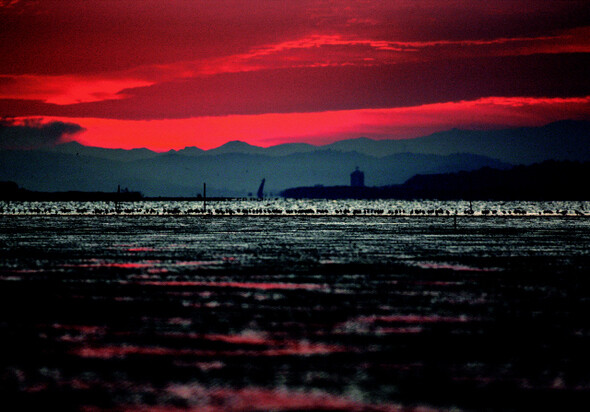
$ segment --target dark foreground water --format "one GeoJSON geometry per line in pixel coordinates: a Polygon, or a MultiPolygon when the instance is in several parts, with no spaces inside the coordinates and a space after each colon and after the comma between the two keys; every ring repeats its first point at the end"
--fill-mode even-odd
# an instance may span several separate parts
{"type": "Polygon", "coordinates": [[[187,409],[209,411],[274,410],[365,410],[372,411],[425,410],[586,410],[590,402],[590,220],[586,217],[495,217],[461,216],[453,225],[453,217],[333,216],[0,216],[0,410],[146,410],[173,411],[187,409]]]}

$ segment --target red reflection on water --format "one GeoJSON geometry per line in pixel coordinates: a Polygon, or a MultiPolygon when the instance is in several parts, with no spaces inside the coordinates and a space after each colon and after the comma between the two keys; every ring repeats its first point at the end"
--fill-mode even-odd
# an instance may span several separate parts
{"type": "Polygon", "coordinates": [[[236,335],[208,334],[199,336],[208,340],[219,341],[233,344],[244,345],[271,345],[274,341],[270,339],[264,334],[252,332],[236,335]]]}
{"type": "Polygon", "coordinates": [[[152,267],[154,263],[158,263],[155,261],[151,262],[138,262],[116,263],[106,263],[99,266],[106,267],[123,268],[128,269],[145,268],[152,267]]]}
{"type": "Polygon", "coordinates": [[[344,352],[349,350],[337,345],[288,339],[280,339],[270,338],[265,334],[254,332],[245,332],[247,333],[229,335],[215,334],[210,334],[200,335],[200,338],[212,341],[217,341],[237,345],[265,346],[266,348],[257,352],[263,356],[300,355],[306,355],[325,354],[339,352],[344,352]]]}
{"type": "Polygon", "coordinates": [[[184,287],[186,286],[191,287],[195,286],[214,287],[239,288],[249,289],[270,290],[278,289],[289,290],[301,289],[308,290],[322,290],[326,289],[326,285],[312,284],[280,283],[227,282],[217,282],[195,281],[142,281],[138,284],[153,286],[177,286],[184,287]]]}
{"type": "Polygon", "coordinates": [[[169,272],[169,270],[165,268],[151,268],[147,270],[148,273],[153,274],[164,274],[169,272]]]}
{"type": "Polygon", "coordinates": [[[63,342],[80,343],[86,342],[90,339],[93,339],[99,336],[106,334],[106,328],[102,326],[67,324],[58,324],[56,323],[49,326],[54,330],[59,331],[60,335],[58,339],[63,342]]]}
{"type": "Polygon", "coordinates": [[[271,348],[259,350],[251,349],[219,350],[180,349],[161,347],[121,346],[85,347],[74,350],[73,353],[81,357],[106,359],[121,358],[131,355],[154,356],[171,356],[175,357],[182,356],[222,357],[235,356],[265,357],[284,356],[300,356],[323,355],[341,352],[347,352],[347,350],[336,345],[330,345],[313,343],[297,342],[287,343],[283,348],[271,348]]]}
{"type": "Polygon", "coordinates": [[[217,341],[240,346],[235,349],[230,348],[217,350],[207,349],[175,348],[155,346],[122,345],[86,346],[75,349],[73,353],[78,356],[88,358],[98,358],[102,359],[123,358],[130,355],[157,356],[201,356],[205,357],[230,356],[299,356],[322,355],[341,352],[347,352],[351,350],[338,345],[292,340],[282,340],[268,339],[263,335],[216,335],[178,334],[178,336],[211,341],[217,341]]]}
{"type": "Polygon", "coordinates": [[[151,252],[155,251],[155,249],[150,247],[135,247],[131,248],[128,248],[127,251],[130,252],[151,252]]]}
{"type": "Polygon", "coordinates": [[[186,350],[173,349],[158,347],[143,347],[131,345],[123,345],[119,346],[115,345],[107,345],[109,346],[95,347],[86,346],[75,350],[72,352],[80,357],[105,359],[122,358],[131,355],[168,355],[172,356],[185,354],[186,350]]]}
{"type": "Polygon", "coordinates": [[[259,356],[299,356],[322,355],[343,352],[348,352],[349,350],[337,345],[333,345],[317,343],[311,343],[303,341],[292,341],[290,342],[286,342],[285,347],[281,348],[275,348],[262,351],[259,356]]]}
{"type": "MultiPolygon", "coordinates": [[[[291,390],[284,388],[271,389],[252,387],[239,389],[214,387],[209,388],[194,384],[183,385],[177,384],[167,386],[166,391],[172,396],[184,399],[189,405],[196,410],[211,412],[226,411],[235,412],[255,409],[260,410],[338,410],[388,412],[399,412],[409,410],[401,405],[391,404],[370,404],[343,396],[334,395],[320,390],[307,391],[291,390]]],[[[433,411],[429,408],[415,407],[410,410],[426,412],[433,411]]]]}

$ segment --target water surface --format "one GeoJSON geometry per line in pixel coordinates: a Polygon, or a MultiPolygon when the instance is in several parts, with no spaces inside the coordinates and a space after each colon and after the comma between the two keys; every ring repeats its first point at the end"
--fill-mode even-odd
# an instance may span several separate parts
{"type": "Polygon", "coordinates": [[[39,205],[18,205],[29,212],[0,215],[0,337],[0,385],[4,401],[28,408],[55,406],[62,410],[364,410],[499,410],[564,409],[589,400],[590,294],[590,219],[577,215],[458,215],[414,215],[377,214],[369,211],[396,209],[367,206],[360,215],[227,215],[58,213],[49,215],[29,211],[39,205]]]}

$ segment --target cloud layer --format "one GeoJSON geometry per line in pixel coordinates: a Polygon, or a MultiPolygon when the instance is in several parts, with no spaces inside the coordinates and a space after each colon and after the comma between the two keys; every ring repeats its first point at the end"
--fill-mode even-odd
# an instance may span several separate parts
{"type": "MultiPolygon", "coordinates": [[[[206,116],[181,119],[145,120],[120,120],[93,118],[76,118],[87,132],[71,137],[84,144],[92,145],[99,140],[104,147],[119,148],[145,147],[158,151],[195,146],[204,149],[217,147],[229,141],[238,139],[263,147],[290,142],[304,142],[314,144],[326,144],[342,139],[363,136],[378,139],[416,137],[455,127],[467,129],[490,129],[506,127],[539,126],[565,118],[576,119],[586,119],[590,109],[590,96],[576,98],[565,98],[493,97],[467,101],[439,103],[408,107],[373,109],[360,109],[302,113],[271,113],[251,115],[206,116]]],[[[52,120],[69,121],[74,120],[69,118],[56,118],[52,120]]]]}
{"type": "MultiPolygon", "coordinates": [[[[0,1],[0,54],[0,115],[23,118],[52,116],[90,125],[90,119],[110,120],[118,140],[126,146],[137,138],[114,128],[118,121],[173,121],[223,116],[314,113],[334,112],[408,108],[494,98],[570,99],[590,96],[590,10],[586,1],[520,0],[493,0],[468,4],[459,0],[343,1],[303,0],[295,2],[222,0],[214,2],[109,1],[91,0],[79,2],[0,1]]],[[[410,125],[395,115],[388,124],[393,131],[403,123],[410,136],[413,130],[432,129],[435,123],[410,125]]],[[[87,125],[87,132],[76,137],[93,136],[92,144],[107,144],[87,125]]],[[[566,111],[561,117],[590,117],[589,111],[566,111]]],[[[513,110],[531,123],[539,121],[516,106],[513,110]]],[[[232,139],[247,139],[240,128],[232,130],[232,139]]],[[[271,122],[261,135],[270,140],[271,122]]],[[[510,118],[497,119],[497,126],[511,123],[510,118]]],[[[323,139],[323,127],[318,123],[316,136],[323,139]]],[[[193,131],[202,140],[208,129],[193,131]]],[[[275,141],[287,134],[275,132],[275,141]]],[[[164,134],[159,140],[174,139],[164,134]]]]}

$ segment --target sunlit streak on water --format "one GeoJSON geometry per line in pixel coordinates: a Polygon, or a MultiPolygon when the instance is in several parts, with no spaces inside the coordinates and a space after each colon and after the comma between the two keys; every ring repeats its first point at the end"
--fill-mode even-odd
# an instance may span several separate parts
{"type": "Polygon", "coordinates": [[[247,199],[216,201],[210,201],[206,210],[200,201],[147,201],[125,202],[0,202],[0,215],[95,215],[99,216],[120,215],[177,216],[187,215],[196,216],[202,215],[213,216],[308,216],[312,215],[333,216],[436,216],[453,218],[455,214],[462,216],[590,216],[590,202],[586,201],[471,201],[405,200],[386,199],[380,200],[299,200],[278,198],[261,201],[257,199],[247,199]]]}
{"type": "MultiPolygon", "coordinates": [[[[423,410],[482,410],[567,409],[568,400],[578,400],[590,390],[590,365],[585,354],[590,343],[589,322],[590,219],[576,215],[460,216],[455,226],[453,217],[370,215],[370,210],[363,216],[235,216],[57,215],[4,215],[0,221],[0,359],[0,385],[5,401],[16,401],[23,410],[55,405],[62,410],[291,410],[295,409],[380,411],[423,410]]],[[[334,211],[359,204],[329,204],[334,211]]]]}

